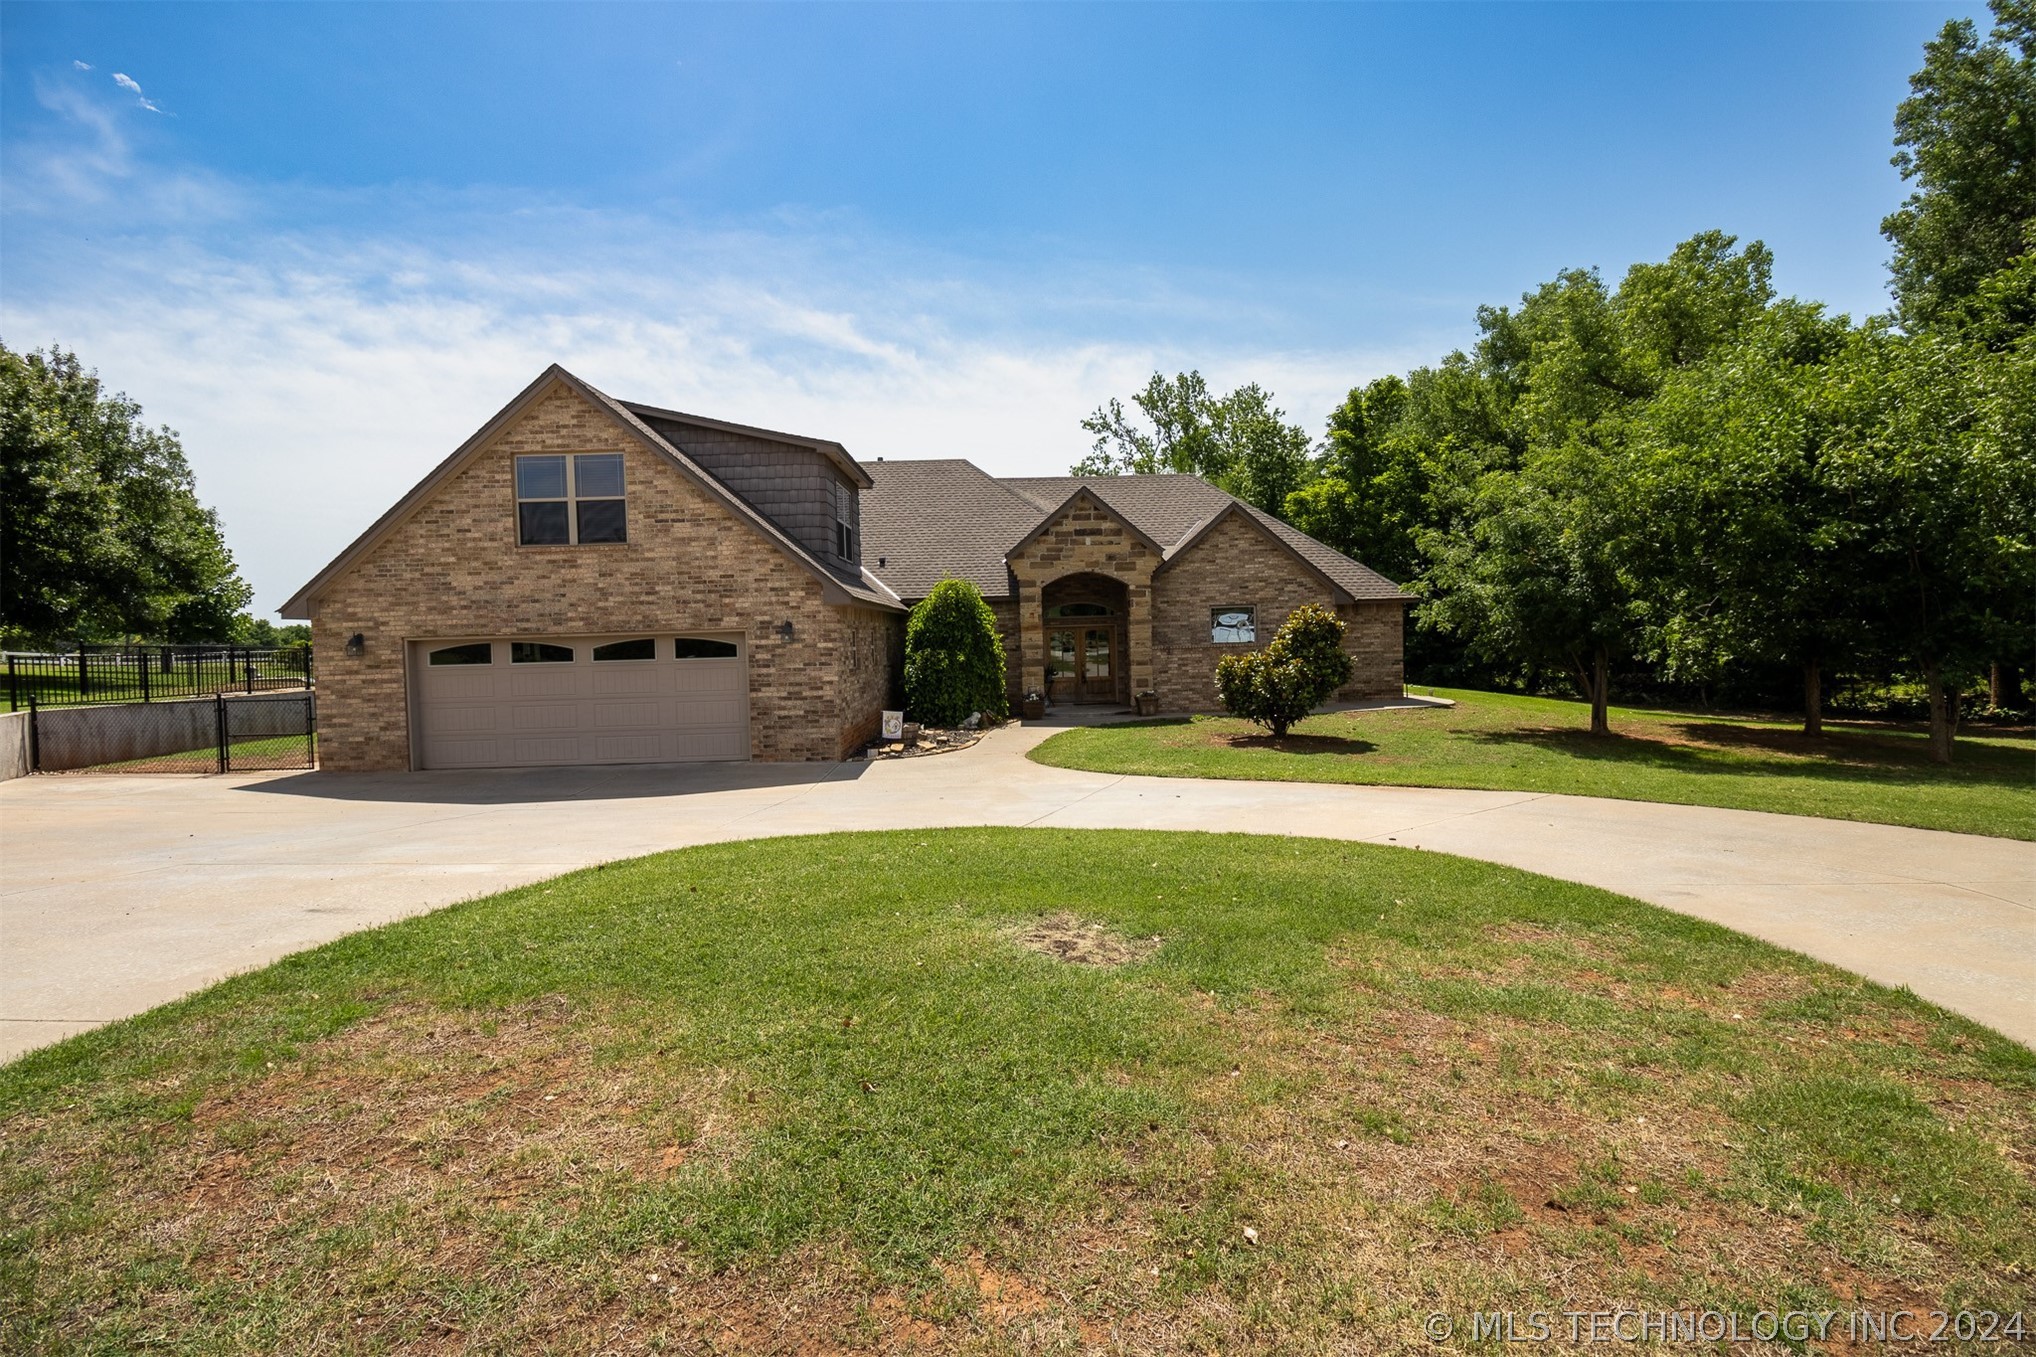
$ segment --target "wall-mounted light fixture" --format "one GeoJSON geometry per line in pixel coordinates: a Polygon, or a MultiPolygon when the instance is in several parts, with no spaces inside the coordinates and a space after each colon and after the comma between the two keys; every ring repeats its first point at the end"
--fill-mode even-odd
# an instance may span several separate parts
{"type": "Polygon", "coordinates": [[[785,620],[777,627],[777,636],[783,641],[789,642],[794,638],[795,632],[794,623],[790,620],[785,620]]]}
{"type": "Polygon", "coordinates": [[[887,557],[879,555],[878,564],[880,569],[886,568],[887,564],[887,557]]]}
{"type": "Polygon", "coordinates": [[[365,638],[363,633],[356,632],[347,639],[344,646],[345,653],[350,656],[359,656],[363,654],[365,647],[365,638]]]}

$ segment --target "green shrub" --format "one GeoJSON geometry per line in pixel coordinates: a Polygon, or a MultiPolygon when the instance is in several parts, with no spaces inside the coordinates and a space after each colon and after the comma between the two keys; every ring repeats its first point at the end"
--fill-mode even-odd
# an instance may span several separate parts
{"type": "Polygon", "coordinates": [[[1345,626],[1329,609],[1311,604],[1293,610],[1266,648],[1246,654],[1224,656],[1218,662],[1216,680],[1225,710],[1281,736],[1351,679],[1352,661],[1342,647],[1345,626]]]}
{"type": "Polygon", "coordinates": [[[905,631],[905,707],[914,719],[935,727],[956,727],[972,713],[981,712],[988,718],[1002,718],[1007,711],[1005,654],[992,611],[975,585],[956,579],[942,580],[912,611],[905,631]]]}

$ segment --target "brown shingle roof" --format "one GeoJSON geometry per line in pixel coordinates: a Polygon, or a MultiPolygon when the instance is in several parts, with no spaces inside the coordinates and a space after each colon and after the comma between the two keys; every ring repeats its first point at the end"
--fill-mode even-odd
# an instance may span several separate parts
{"type": "Polygon", "coordinates": [[[1169,551],[1205,522],[1234,504],[1354,599],[1400,600],[1411,597],[1385,577],[1197,477],[1177,474],[1106,477],[992,477],[965,459],[866,463],[875,485],[862,496],[863,564],[907,601],[922,598],[943,576],[966,578],[993,599],[1011,595],[1005,554],[1080,488],[1086,488],[1133,527],[1169,551]]]}

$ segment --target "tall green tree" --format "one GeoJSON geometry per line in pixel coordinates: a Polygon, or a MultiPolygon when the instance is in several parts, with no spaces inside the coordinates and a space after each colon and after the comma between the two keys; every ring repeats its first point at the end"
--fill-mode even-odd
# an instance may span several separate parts
{"type": "Polygon", "coordinates": [[[1071,470],[1076,475],[1181,473],[1200,476],[1251,504],[1275,515],[1283,514],[1287,499],[1313,475],[1310,439],[1302,427],[1289,423],[1268,392],[1253,382],[1219,397],[1211,394],[1201,373],[1193,371],[1170,378],[1156,372],[1132,401],[1145,418],[1134,418],[1115,397],[1081,422],[1095,438],[1091,453],[1071,470]]]}
{"type": "Polygon", "coordinates": [[[1288,496],[1284,517],[1305,532],[1399,581],[1411,578],[1420,560],[1415,536],[1423,525],[1427,477],[1418,441],[1411,427],[1409,383],[1393,375],[1354,389],[1329,417],[1326,437],[1313,482],[1288,496]]]}
{"type": "MultiPolygon", "coordinates": [[[[1895,248],[1890,271],[1900,319],[1909,330],[1961,324],[1989,281],[2036,250],[2036,5],[2029,0],[1993,0],[1994,27],[1984,42],[1970,19],[1951,20],[1925,49],[1924,66],[1910,78],[1911,94],[1897,107],[1895,165],[1914,187],[1904,204],[1882,222],[1882,230],[1895,248]]],[[[2021,296],[2029,295],[2024,273],[2021,296]]]]}
{"type": "Polygon", "coordinates": [[[83,369],[75,354],[56,349],[19,354],[0,343],[0,628],[12,640],[43,642],[70,639],[224,640],[230,636],[251,596],[225,545],[216,515],[198,500],[193,477],[175,433],[147,427],[136,402],[104,391],[96,373],[83,369]]]}
{"type": "Polygon", "coordinates": [[[1459,638],[1474,656],[1529,672],[1564,672],[1591,705],[1590,731],[1608,735],[1610,666],[1632,647],[1633,598],[1621,561],[1623,530],[1618,464],[1579,443],[1535,452],[1516,470],[1486,472],[1469,497],[1469,513],[1456,529],[1423,535],[1430,566],[1424,582],[1428,598],[1421,609],[1427,622],[1459,638]]]}
{"type": "Polygon", "coordinates": [[[1631,448],[1635,425],[1664,381],[1734,340],[1772,301],[1769,252],[1757,241],[1740,248],[1733,237],[1709,231],[1679,245],[1665,262],[1632,267],[1615,292],[1592,270],[1569,270],[1522,299],[1519,309],[1483,307],[1473,365],[1491,391],[1485,407],[1502,413],[1504,427],[1481,448],[1461,449],[1430,497],[1436,525],[1419,538],[1429,563],[1420,618],[1491,661],[1569,672],[1592,705],[1592,733],[1607,733],[1610,668],[1641,646],[1643,617],[1634,562],[1652,527],[1637,516],[1631,448]]]}
{"type": "Polygon", "coordinates": [[[1902,335],[1871,328],[1855,333],[1827,367],[1820,403],[1831,428],[1827,456],[1829,481],[1862,525],[1870,525],[1853,585],[1864,615],[1863,632],[1885,657],[1914,666],[1929,698],[1931,758],[1951,762],[1959,693],[1998,655],[2027,653],[2030,600],[2036,597],[2036,528],[2036,345],[2026,342],[2003,354],[1934,334],[1902,335]]]}
{"type": "Polygon", "coordinates": [[[1830,483],[1826,454],[1832,425],[1819,406],[1827,380],[1822,365],[1847,342],[1849,326],[1814,306],[1789,301],[1749,322],[1741,338],[1666,380],[1639,422],[1632,450],[1633,508],[1651,527],[1631,539],[1639,612],[1652,656],[1669,679],[1705,681],[1736,665],[1763,662],[1801,666],[1806,734],[1820,734],[1823,679],[1828,668],[1862,654],[1861,546],[1872,530],[1830,483]]]}

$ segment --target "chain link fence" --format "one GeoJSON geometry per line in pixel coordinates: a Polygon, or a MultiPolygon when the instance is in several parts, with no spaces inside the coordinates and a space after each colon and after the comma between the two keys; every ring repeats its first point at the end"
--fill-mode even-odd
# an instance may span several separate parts
{"type": "Polygon", "coordinates": [[[44,708],[32,694],[28,701],[30,766],[35,772],[194,773],[310,769],[316,766],[315,695],[307,691],[248,695],[219,694],[196,700],[44,708]]]}

